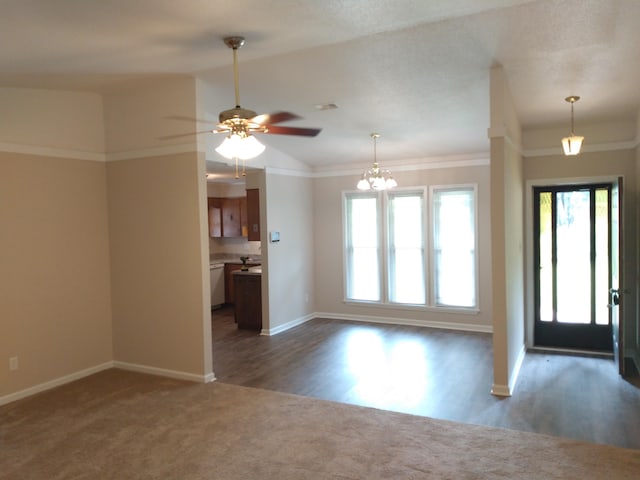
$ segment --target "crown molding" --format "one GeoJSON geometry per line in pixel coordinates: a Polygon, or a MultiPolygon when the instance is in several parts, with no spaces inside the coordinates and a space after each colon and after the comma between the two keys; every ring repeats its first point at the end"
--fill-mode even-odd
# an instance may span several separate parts
{"type": "MultiPolygon", "coordinates": [[[[640,140],[637,138],[630,141],[593,144],[583,144],[581,151],[581,153],[587,153],[613,151],[626,150],[631,150],[640,146],[640,140]]],[[[564,155],[562,146],[557,147],[534,149],[527,149],[522,152],[523,157],[532,157],[551,156],[564,155]]]]}
{"type": "Polygon", "coordinates": [[[145,148],[121,152],[110,153],[104,154],[107,162],[127,160],[140,158],[151,157],[199,152],[194,144],[179,144],[177,145],[173,145],[158,147],[145,148]]]}
{"type": "Polygon", "coordinates": [[[8,153],[14,153],[50,157],[73,159],[92,161],[102,162],[106,161],[106,155],[103,153],[88,152],[63,149],[52,147],[46,147],[9,143],[0,143],[0,151],[8,153]]]}

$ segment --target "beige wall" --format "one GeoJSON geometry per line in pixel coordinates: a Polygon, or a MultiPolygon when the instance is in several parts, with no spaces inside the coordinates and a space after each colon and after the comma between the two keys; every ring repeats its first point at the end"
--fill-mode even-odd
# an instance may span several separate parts
{"type": "Polygon", "coordinates": [[[434,186],[472,184],[477,185],[478,205],[478,215],[479,309],[478,313],[463,313],[440,309],[418,309],[369,306],[344,303],[343,219],[342,196],[344,191],[354,191],[359,175],[323,177],[314,179],[314,193],[313,210],[315,245],[314,255],[315,263],[315,310],[323,316],[374,320],[422,325],[447,326],[451,328],[473,329],[489,331],[492,324],[491,283],[490,203],[489,168],[486,159],[479,159],[480,166],[467,165],[456,168],[439,168],[408,171],[393,171],[400,188],[407,187],[427,188],[434,186]]]}
{"type": "Polygon", "coordinates": [[[263,292],[268,294],[267,312],[263,307],[263,328],[273,332],[284,327],[304,321],[314,310],[314,290],[313,264],[315,243],[314,236],[313,209],[313,181],[309,178],[271,173],[267,170],[265,174],[265,192],[267,200],[263,210],[263,196],[261,195],[261,212],[265,213],[261,221],[261,228],[263,258],[267,265],[263,270],[263,283],[266,279],[268,290],[263,284],[263,292]],[[269,234],[272,230],[280,232],[280,241],[276,243],[269,242],[269,234]]]}
{"type": "Polygon", "coordinates": [[[112,338],[106,181],[105,164],[98,162],[6,153],[0,154],[0,285],[0,398],[104,364],[112,360],[112,338]],[[19,366],[18,371],[8,371],[8,358],[18,356],[19,366]]]}
{"type": "Polygon", "coordinates": [[[165,373],[176,372],[182,376],[203,379],[212,372],[210,351],[210,316],[205,313],[209,302],[208,287],[208,253],[206,249],[206,217],[200,214],[206,211],[206,191],[203,159],[199,160],[196,153],[110,162],[107,166],[107,182],[108,186],[114,344],[114,359],[130,366],[141,366],[160,369],[165,373]]]}
{"type": "Polygon", "coordinates": [[[96,159],[101,158],[105,150],[105,136],[103,120],[103,101],[100,95],[91,93],[14,88],[0,88],[0,103],[2,110],[0,117],[0,144],[4,150],[13,146],[47,148],[50,155],[74,158],[79,153],[85,158],[90,154],[97,154],[96,159]],[[54,152],[50,149],[66,150],[67,152],[54,152]]]}

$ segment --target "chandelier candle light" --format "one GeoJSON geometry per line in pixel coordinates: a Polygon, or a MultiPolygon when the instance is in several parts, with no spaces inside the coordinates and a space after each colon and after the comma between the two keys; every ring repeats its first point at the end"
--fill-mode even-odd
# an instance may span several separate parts
{"type": "Polygon", "coordinates": [[[373,133],[370,135],[373,140],[374,150],[374,162],[372,167],[364,172],[363,172],[362,176],[357,185],[357,188],[361,190],[368,190],[372,188],[375,190],[383,190],[392,188],[397,186],[397,183],[389,170],[384,170],[379,167],[376,154],[376,139],[381,136],[377,133],[373,133]]]}
{"type": "Polygon", "coordinates": [[[562,139],[562,143],[565,155],[575,155],[579,154],[584,137],[582,136],[575,135],[574,130],[574,103],[578,101],[581,98],[578,96],[569,96],[564,99],[571,104],[571,135],[562,139]]]}

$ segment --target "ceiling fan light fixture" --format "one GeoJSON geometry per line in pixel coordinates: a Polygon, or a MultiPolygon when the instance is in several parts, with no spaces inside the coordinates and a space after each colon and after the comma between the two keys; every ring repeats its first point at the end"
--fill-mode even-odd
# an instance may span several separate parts
{"type": "Polygon", "coordinates": [[[396,181],[392,176],[390,170],[381,170],[377,162],[376,149],[376,139],[381,136],[377,133],[373,133],[370,135],[373,140],[374,148],[374,162],[371,168],[363,172],[362,176],[357,185],[358,190],[367,190],[371,189],[378,190],[384,190],[393,188],[398,185],[396,181]]]}
{"type": "Polygon", "coordinates": [[[236,159],[247,160],[252,159],[260,155],[265,150],[265,146],[252,135],[244,135],[236,133],[232,133],[225,138],[221,145],[216,148],[216,150],[219,154],[228,159],[236,159]]]}
{"type": "Polygon", "coordinates": [[[562,143],[565,155],[568,156],[577,155],[580,153],[581,147],[584,137],[575,134],[574,129],[574,103],[578,101],[581,98],[578,96],[569,96],[564,99],[571,104],[571,135],[562,139],[562,143]]]}

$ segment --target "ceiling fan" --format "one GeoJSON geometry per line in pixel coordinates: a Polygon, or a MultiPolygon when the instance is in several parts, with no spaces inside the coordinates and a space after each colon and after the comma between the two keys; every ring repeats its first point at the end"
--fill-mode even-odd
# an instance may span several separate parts
{"type": "Polygon", "coordinates": [[[281,126],[275,126],[275,124],[302,118],[292,113],[282,111],[274,113],[257,115],[255,111],[250,110],[240,107],[237,50],[245,44],[245,38],[240,36],[232,36],[224,38],[224,43],[233,50],[234,74],[235,100],[235,108],[220,112],[217,128],[213,130],[213,133],[231,133],[242,132],[246,134],[253,132],[258,133],[280,134],[315,137],[322,129],[312,128],[304,128],[281,126]]]}
{"type": "Polygon", "coordinates": [[[258,114],[254,111],[240,107],[237,50],[244,45],[245,39],[239,35],[224,38],[225,44],[233,50],[235,99],[235,107],[219,113],[219,122],[212,133],[227,133],[224,142],[215,150],[228,159],[235,159],[237,164],[238,158],[245,160],[258,156],[266,147],[256,140],[252,133],[279,134],[313,137],[319,134],[322,129],[312,128],[303,128],[274,125],[283,122],[302,118],[292,113],[283,111],[267,114],[258,114]]]}

